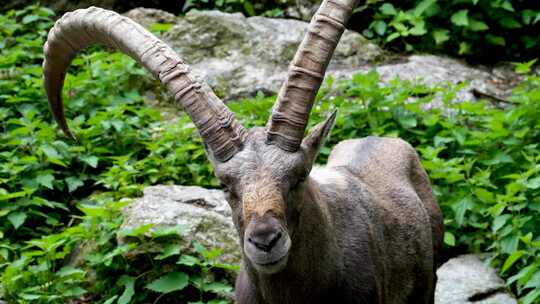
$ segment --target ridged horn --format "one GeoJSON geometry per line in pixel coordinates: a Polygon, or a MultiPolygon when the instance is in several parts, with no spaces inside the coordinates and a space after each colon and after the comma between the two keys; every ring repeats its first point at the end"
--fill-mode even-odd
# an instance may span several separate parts
{"type": "Polygon", "coordinates": [[[267,128],[267,143],[278,145],[281,149],[292,152],[297,151],[301,144],[314,100],[322,82],[328,65],[335,49],[345,29],[346,24],[358,0],[324,0],[309,24],[307,31],[289,67],[287,79],[282,86],[273,109],[267,128]]]}
{"type": "Polygon", "coordinates": [[[71,134],[65,119],[61,95],[67,68],[78,51],[94,44],[102,44],[121,51],[137,61],[141,64],[165,85],[177,104],[181,105],[191,118],[198,129],[204,141],[209,147],[215,159],[223,162],[229,159],[242,148],[242,144],[247,133],[241,124],[235,119],[234,115],[206,84],[198,82],[191,73],[189,68],[177,54],[168,46],[140,25],[128,18],[111,11],[94,7],[82,9],[67,13],[60,19],[56,23],[49,33],[47,41],[44,46],[45,59],[43,64],[44,84],[48,99],[50,108],[56,121],[67,135],[71,134]]]}

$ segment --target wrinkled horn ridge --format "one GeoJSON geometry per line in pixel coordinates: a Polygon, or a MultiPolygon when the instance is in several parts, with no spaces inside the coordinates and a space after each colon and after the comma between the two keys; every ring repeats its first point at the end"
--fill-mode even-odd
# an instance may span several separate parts
{"type": "Polygon", "coordinates": [[[282,86],[272,112],[267,131],[267,138],[269,143],[278,145],[281,149],[293,152],[297,150],[300,146],[309,117],[312,106],[328,65],[335,49],[345,29],[346,24],[358,0],[324,0],[308,26],[307,32],[296,53],[289,68],[287,78],[282,86]]]}
{"type": "Polygon", "coordinates": [[[163,83],[174,98],[176,103],[180,104],[189,115],[198,129],[204,141],[210,148],[216,159],[220,161],[226,161],[241,149],[243,141],[246,135],[246,131],[236,119],[233,114],[206,84],[198,82],[191,73],[189,68],[173,50],[137,23],[128,18],[108,10],[93,7],[86,9],[81,9],[64,15],[50,31],[47,41],[44,46],[45,59],[43,64],[44,78],[44,84],[50,107],[55,119],[66,134],[71,135],[64,114],[61,93],[67,68],[78,51],[94,44],[102,44],[117,49],[133,58],[141,64],[163,83]]]}

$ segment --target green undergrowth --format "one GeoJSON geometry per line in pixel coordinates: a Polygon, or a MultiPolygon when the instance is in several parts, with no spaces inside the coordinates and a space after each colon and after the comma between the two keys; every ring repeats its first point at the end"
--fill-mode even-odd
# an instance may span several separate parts
{"type": "Polygon", "coordinates": [[[537,34],[540,29],[540,7],[536,1],[508,0],[409,0],[402,1],[369,0],[366,4],[358,8],[364,20],[369,20],[369,25],[363,30],[363,34],[370,38],[374,38],[390,47],[408,51],[417,50],[432,52],[436,51],[466,57],[475,61],[488,62],[495,62],[503,60],[531,60],[539,56],[538,47],[540,43],[540,39],[537,34]]]}
{"type": "MultiPolygon", "coordinates": [[[[218,263],[220,249],[204,248],[200,244],[180,245],[184,227],[167,228],[146,226],[122,229],[121,208],[140,195],[144,186],[156,184],[181,184],[214,187],[218,185],[193,125],[184,114],[172,121],[163,119],[160,110],[146,105],[141,92],[156,89],[157,83],[132,60],[122,55],[93,48],[73,61],[65,86],[66,115],[77,140],[70,140],[60,133],[48,111],[41,80],[42,45],[52,22],[52,12],[39,6],[0,15],[0,254],[0,298],[10,303],[124,303],[227,303],[232,289],[231,276],[238,266],[218,263]]],[[[431,179],[445,218],[447,251],[485,253],[524,304],[537,303],[540,298],[540,134],[540,77],[531,74],[515,91],[503,110],[486,101],[455,103],[455,94],[463,85],[440,84],[434,87],[398,80],[382,85],[376,72],[368,72],[346,81],[328,82],[321,91],[311,119],[312,124],[320,121],[334,109],[340,110],[329,144],[322,151],[319,162],[324,163],[332,145],[343,139],[372,135],[402,137],[416,148],[431,179]],[[445,109],[425,107],[435,99],[445,109]]],[[[274,99],[262,96],[229,105],[246,126],[264,126],[274,99]]]]}

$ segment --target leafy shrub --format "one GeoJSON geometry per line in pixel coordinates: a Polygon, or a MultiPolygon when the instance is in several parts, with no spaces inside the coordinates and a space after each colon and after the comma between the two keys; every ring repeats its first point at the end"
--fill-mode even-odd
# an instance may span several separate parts
{"type": "Polygon", "coordinates": [[[275,17],[279,17],[283,15],[283,12],[279,1],[269,0],[260,1],[240,0],[185,0],[182,10],[185,12],[194,9],[204,10],[205,9],[215,9],[227,12],[240,12],[247,16],[264,15],[275,17]]]}
{"type": "MultiPolygon", "coordinates": [[[[71,141],[60,135],[49,114],[41,85],[41,49],[46,33],[52,22],[50,10],[33,6],[21,11],[12,11],[0,16],[0,70],[4,71],[0,89],[0,296],[12,302],[64,303],[70,300],[112,303],[146,303],[150,301],[226,301],[222,293],[231,290],[226,271],[235,266],[218,264],[215,259],[219,251],[203,248],[196,244],[183,249],[175,245],[182,236],[182,230],[166,230],[144,226],[129,230],[120,230],[120,208],[126,204],[128,198],[140,195],[142,187],[152,184],[194,184],[210,187],[218,186],[192,124],[184,114],[174,121],[165,121],[158,110],[146,106],[139,92],[154,88],[155,82],[129,58],[97,49],[75,60],[66,83],[67,115],[78,141],[71,141]],[[81,261],[72,261],[72,252],[86,250],[81,261]],[[118,236],[129,237],[125,243],[117,242],[118,236]],[[189,256],[188,251],[197,251],[197,256],[189,256]]],[[[430,176],[445,217],[447,246],[458,251],[487,252],[492,264],[500,269],[507,282],[526,304],[535,303],[540,297],[540,163],[538,140],[540,136],[540,76],[531,76],[513,93],[510,106],[500,109],[484,102],[453,104],[458,85],[443,84],[433,87],[397,80],[381,86],[377,73],[370,72],[339,83],[330,83],[321,91],[319,104],[314,108],[311,123],[319,121],[334,107],[340,111],[330,142],[322,151],[319,162],[324,162],[332,145],[343,139],[371,135],[403,137],[416,147],[430,176]],[[435,99],[442,101],[445,110],[425,107],[435,99]],[[326,98],[329,88],[338,92],[338,96],[326,98]]],[[[264,125],[274,98],[260,97],[230,105],[246,126],[264,125]]]]}
{"type": "Polygon", "coordinates": [[[441,86],[432,88],[396,80],[386,86],[381,86],[377,73],[371,72],[364,75],[355,75],[352,80],[339,85],[346,98],[338,97],[328,104],[322,104],[316,113],[324,112],[331,105],[341,110],[331,138],[336,142],[340,139],[373,135],[402,137],[411,143],[417,150],[430,177],[445,219],[445,243],[449,246],[464,246],[467,251],[489,253],[490,263],[499,269],[510,285],[526,304],[537,303],[540,296],[540,151],[538,140],[540,136],[540,76],[531,77],[517,88],[511,98],[512,106],[502,109],[485,102],[452,103],[457,88],[441,86]],[[427,111],[426,107],[436,97],[444,103],[444,110],[435,107],[427,111]],[[410,96],[423,96],[413,101],[410,96]]]}
{"type": "MultiPolygon", "coordinates": [[[[52,24],[52,12],[44,8],[33,6],[20,11],[11,11],[1,16],[0,39],[4,45],[0,50],[0,70],[6,71],[0,84],[0,266],[2,272],[0,294],[12,301],[54,302],[63,303],[66,298],[73,298],[89,291],[95,295],[108,296],[118,290],[108,288],[131,271],[120,255],[127,247],[116,244],[112,237],[117,234],[119,214],[116,205],[119,198],[140,195],[140,188],[152,183],[195,183],[208,186],[216,184],[197,139],[191,140],[194,129],[187,117],[181,117],[176,125],[165,129],[159,111],[144,105],[141,95],[133,88],[136,83],[139,90],[154,83],[133,60],[121,55],[99,51],[77,58],[72,64],[72,74],[66,79],[66,90],[69,101],[66,106],[67,113],[79,113],[70,123],[78,137],[76,143],[59,134],[50,116],[42,87],[41,74],[42,44],[52,24]],[[92,239],[102,240],[93,253],[104,257],[85,262],[82,268],[61,268],[75,244],[92,239]],[[100,213],[85,214],[90,209],[79,204],[81,201],[86,204],[109,207],[117,211],[108,217],[100,213]],[[97,287],[88,290],[90,279],[89,270],[99,277],[97,287]],[[99,228],[87,229],[89,223],[100,222],[99,228]],[[191,139],[189,144],[178,143],[177,138],[191,139]],[[99,275],[118,269],[118,275],[99,275]],[[117,254],[106,255],[111,251],[117,254]]],[[[192,272],[204,266],[206,262],[191,265],[192,272]]],[[[148,277],[157,276],[159,268],[154,268],[148,277]]]]}
{"type": "Polygon", "coordinates": [[[232,291],[229,272],[237,271],[237,266],[220,263],[216,258],[221,254],[220,249],[208,250],[199,244],[194,244],[192,248],[182,248],[178,241],[184,233],[182,227],[158,227],[154,230],[151,224],[129,229],[121,227],[120,208],[126,206],[127,201],[118,201],[107,195],[101,195],[93,198],[101,203],[97,205],[83,204],[78,205],[83,213],[80,224],[66,229],[59,233],[45,236],[29,241],[20,258],[6,267],[2,279],[5,299],[16,302],[30,301],[36,303],[62,303],[69,299],[76,298],[91,302],[116,303],[176,303],[180,301],[186,303],[229,303],[216,297],[225,296],[232,291]],[[188,251],[195,251],[197,256],[189,255],[188,251]],[[118,243],[120,237],[126,241],[118,243]]]}
{"type": "Polygon", "coordinates": [[[540,38],[537,34],[540,30],[540,7],[534,1],[508,0],[453,0],[447,1],[429,0],[388,1],[373,0],[364,7],[365,11],[362,15],[367,15],[372,21],[364,34],[368,37],[378,37],[390,46],[401,48],[431,51],[435,50],[453,54],[463,55],[484,61],[533,59],[539,57],[540,38]]]}

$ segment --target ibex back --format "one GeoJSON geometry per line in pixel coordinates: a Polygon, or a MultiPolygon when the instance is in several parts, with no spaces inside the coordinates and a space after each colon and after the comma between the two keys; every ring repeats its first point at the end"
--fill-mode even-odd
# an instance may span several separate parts
{"type": "Polygon", "coordinates": [[[193,77],[188,67],[172,49],[136,23],[113,12],[93,7],[64,15],[50,32],[45,46],[44,83],[53,115],[63,130],[71,136],[63,111],[61,92],[67,68],[79,50],[93,44],[100,43],[120,50],[138,61],[165,85],[178,104],[182,106],[198,128],[217,176],[226,192],[242,247],[243,259],[236,285],[236,299],[238,303],[433,303],[436,278],[435,269],[441,245],[443,230],[441,213],[432,193],[430,183],[413,148],[403,140],[373,137],[345,141],[337,145],[332,152],[326,167],[313,167],[315,159],[335,121],[335,112],[304,136],[309,114],[331,57],[357,1],[351,0],[325,0],[313,18],[289,69],[288,77],[281,89],[266,128],[245,129],[210,88],[193,77]]]}

